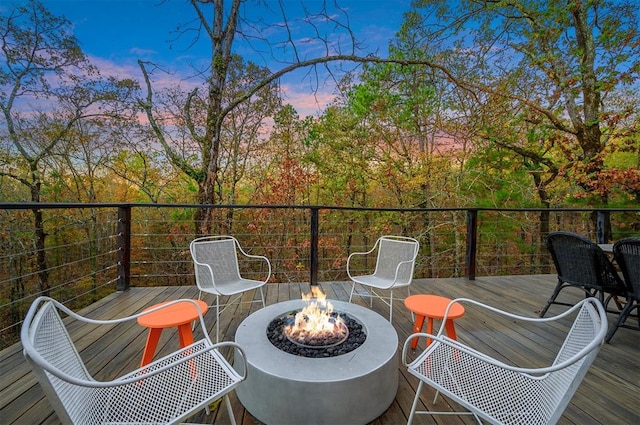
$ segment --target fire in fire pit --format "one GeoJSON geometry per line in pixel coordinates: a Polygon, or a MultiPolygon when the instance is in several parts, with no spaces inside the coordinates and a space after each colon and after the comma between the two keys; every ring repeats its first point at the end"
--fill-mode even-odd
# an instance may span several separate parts
{"type": "Polygon", "coordinates": [[[330,347],[338,345],[345,341],[349,334],[348,329],[342,318],[338,315],[333,315],[333,307],[319,287],[313,286],[310,294],[303,296],[303,300],[307,302],[307,306],[295,315],[294,323],[285,326],[284,332],[288,340],[301,346],[311,348],[330,347]]]}
{"type": "Polygon", "coordinates": [[[318,287],[312,287],[311,293],[302,297],[306,307],[274,318],[267,327],[267,336],[270,342],[279,349],[288,353],[298,356],[318,358],[338,356],[353,351],[364,343],[366,339],[366,333],[363,328],[362,324],[345,314],[333,311],[333,306],[318,287]]]}

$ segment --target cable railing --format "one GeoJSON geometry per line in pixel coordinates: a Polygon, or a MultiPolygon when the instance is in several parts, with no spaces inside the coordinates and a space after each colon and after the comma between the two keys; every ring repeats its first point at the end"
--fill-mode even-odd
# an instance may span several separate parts
{"type": "MultiPolygon", "coordinates": [[[[74,308],[81,308],[117,290],[125,290],[131,286],[194,285],[193,266],[188,246],[200,225],[195,218],[199,208],[209,209],[211,234],[233,234],[247,252],[268,256],[273,266],[272,282],[326,282],[347,280],[346,259],[351,252],[368,250],[379,236],[386,234],[412,236],[420,241],[420,250],[414,273],[414,278],[430,278],[492,276],[555,273],[544,242],[547,233],[557,230],[574,231],[602,243],[640,234],[640,209],[534,209],[444,208],[423,209],[361,208],[321,206],[180,205],[138,204],[44,204],[0,204],[0,219],[3,231],[0,235],[0,344],[4,347],[16,340],[26,310],[36,296],[47,294],[74,308]],[[43,232],[35,231],[31,212],[36,208],[43,213],[43,232]],[[43,245],[36,244],[36,236],[42,233],[47,235],[43,245]],[[44,246],[43,252],[38,253],[37,246],[44,246]]],[[[262,271],[246,264],[243,273],[259,275],[262,271]]]]}

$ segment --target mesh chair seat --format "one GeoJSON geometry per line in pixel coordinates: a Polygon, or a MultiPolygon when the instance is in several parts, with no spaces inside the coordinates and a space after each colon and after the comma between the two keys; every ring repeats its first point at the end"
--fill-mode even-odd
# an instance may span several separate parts
{"type": "MultiPolygon", "coordinates": [[[[61,311],[80,321],[97,325],[111,325],[131,320],[163,307],[121,319],[102,321],[88,319],[74,313],[56,301],[45,297],[39,297],[32,305],[24,322],[21,336],[25,355],[61,422],[71,424],[174,424],[182,421],[220,398],[224,398],[231,421],[235,425],[235,420],[227,394],[238,386],[246,377],[237,373],[219,350],[223,347],[233,347],[245,363],[244,353],[239,345],[229,342],[213,344],[207,336],[200,340],[138,369],[109,381],[99,381],[94,379],[83,362],[60,316],[61,311]]],[[[200,322],[205,332],[203,319],[200,315],[200,322]]]]}
{"type": "Polygon", "coordinates": [[[471,303],[503,315],[512,320],[523,320],[531,322],[555,321],[571,314],[576,314],[573,324],[551,366],[539,368],[521,368],[506,364],[442,334],[443,328],[436,336],[423,333],[413,334],[406,340],[402,355],[404,364],[410,373],[420,380],[408,422],[412,422],[415,414],[453,414],[449,412],[437,412],[416,410],[423,384],[427,384],[467,409],[464,413],[474,415],[479,424],[481,419],[494,424],[512,424],[531,425],[556,423],[565,409],[601,347],[607,328],[606,313],[601,303],[596,298],[587,298],[562,314],[548,319],[530,318],[517,316],[468,299],[459,299],[451,301],[471,303]],[[407,362],[408,349],[412,338],[427,336],[435,341],[412,362],[407,362]]]}
{"type": "MultiPolygon", "coordinates": [[[[360,284],[380,289],[390,289],[390,281],[389,279],[374,275],[365,275],[361,276],[353,277],[353,281],[360,284]]],[[[396,288],[408,286],[411,282],[397,282],[392,287],[396,288]]]]}

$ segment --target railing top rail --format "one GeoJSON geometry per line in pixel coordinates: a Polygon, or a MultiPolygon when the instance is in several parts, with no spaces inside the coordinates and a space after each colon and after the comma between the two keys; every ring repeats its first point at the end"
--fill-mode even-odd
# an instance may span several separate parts
{"type": "Polygon", "coordinates": [[[315,205],[297,205],[233,204],[200,204],[178,203],[173,204],[159,203],[34,203],[29,202],[25,203],[0,203],[0,209],[12,210],[25,209],[48,209],[71,208],[179,208],[244,209],[248,208],[261,209],[306,209],[339,210],[382,211],[400,211],[413,212],[436,211],[485,211],[540,212],[544,211],[555,212],[588,212],[592,211],[615,212],[640,212],[640,207],[634,208],[586,207],[555,207],[551,208],[537,207],[508,208],[492,207],[478,207],[474,206],[460,207],[401,208],[395,207],[369,207],[347,206],[315,205]]]}

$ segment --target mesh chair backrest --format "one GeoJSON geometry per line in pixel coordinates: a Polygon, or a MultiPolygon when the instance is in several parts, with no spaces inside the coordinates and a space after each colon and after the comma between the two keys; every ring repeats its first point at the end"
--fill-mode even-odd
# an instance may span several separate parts
{"type": "Polygon", "coordinates": [[[580,235],[567,232],[556,232],[550,234],[547,240],[547,245],[555,264],[559,278],[564,282],[610,292],[618,292],[621,288],[621,283],[617,277],[609,259],[599,246],[592,241],[580,235]]]}
{"type": "Polygon", "coordinates": [[[620,240],[614,244],[613,251],[616,261],[620,268],[627,286],[627,289],[633,293],[635,298],[640,300],[640,237],[633,237],[620,240]]]}
{"type": "Polygon", "coordinates": [[[414,269],[415,261],[417,246],[416,242],[412,241],[390,239],[384,237],[380,239],[379,243],[376,267],[374,274],[378,277],[389,280],[394,280],[396,277],[396,271],[398,268],[397,283],[410,283],[412,279],[414,269]],[[402,264],[398,270],[399,263],[409,261],[411,263],[402,264]]]}
{"type": "Polygon", "coordinates": [[[30,345],[25,343],[25,354],[46,395],[52,403],[58,415],[63,420],[75,410],[74,406],[83,406],[88,411],[93,402],[91,395],[91,389],[70,383],[47,371],[32,360],[37,354],[53,368],[78,379],[88,381],[92,379],[71,339],[55,305],[50,302],[44,302],[31,323],[25,323],[25,326],[29,326],[29,333],[30,345]]]}
{"type": "Polygon", "coordinates": [[[208,240],[198,241],[193,244],[193,253],[198,262],[208,264],[211,268],[212,276],[208,268],[195,265],[196,281],[199,287],[210,288],[215,288],[215,286],[237,281],[241,279],[239,269],[235,240],[230,238],[208,240]]]}
{"type": "MultiPolygon", "coordinates": [[[[547,423],[556,423],[566,408],[592,363],[597,355],[605,333],[600,333],[600,344],[596,348],[585,354],[582,358],[568,366],[550,373],[548,377],[539,383],[546,388],[538,395],[547,399],[543,404],[549,409],[550,418],[547,423]]],[[[554,365],[570,358],[595,340],[602,327],[607,326],[592,303],[586,301],[580,309],[569,332],[566,337],[564,342],[554,361],[554,365]]]]}
{"type": "Polygon", "coordinates": [[[80,379],[92,379],[87,371],[82,360],[79,355],[55,306],[50,302],[45,302],[39,310],[32,323],[30,331],[32,345],[34,350],[53,367],[67,374],[80,379]]]}
{"type": "Polygon", "coordinates": [[[566,337],[564,342],[555,360],[554,364],[566,360],[577,353],[592,342],[594,341],[602,326],[602,319],[592,304],[585,302],[580,309],[569,332],[566,337]]]}

